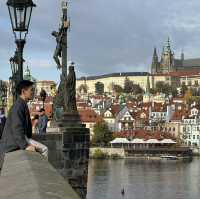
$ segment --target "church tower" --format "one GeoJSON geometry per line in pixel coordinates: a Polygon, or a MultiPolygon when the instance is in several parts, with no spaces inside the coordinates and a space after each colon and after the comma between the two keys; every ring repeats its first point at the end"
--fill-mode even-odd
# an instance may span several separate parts
{"type": "Polygon", "coordinates": [[[182,48],[181,56],[181,60],[183,63],[184,60],[184,56],[185,58],[184,53],[184,52],[182,48]]]}
{"type": "Polygon", "coordinates": [[[160,72],[163,73],[168,73],[172,71],[174,71],[174,53],[172,52],[170,43],[170,39],[168,37],[168,40],[163,48],[163,51],[161,56],[160,67],[160,72]]]}
{"type": "Polygon", "coordinates": [[[155,74],[159,73],[159,64],[158,60],[157,51],[155,47],[154,50],[152,61],[151,70],[151,74],[155,74]]]}

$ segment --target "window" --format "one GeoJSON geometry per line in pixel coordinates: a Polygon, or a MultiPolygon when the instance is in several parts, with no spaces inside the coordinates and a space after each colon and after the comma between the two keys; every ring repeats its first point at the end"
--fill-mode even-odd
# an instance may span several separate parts
{"type": "Polygon", "coordinates": [[[175,131],[175,127],[174,126],[173,131],[175,131]]]}
{"type": "Polygon", "coordinates": [[[195,139],[195,135],[193,135],[193,139],[195,139]]]}
{"type": "Polygon", "coordinates": [[[197,135],[197,139],[199,139],[199,135],[197,135]]]}
{"type": "Polygon", "coordinates": [[[195,80],[195,86],[198,86],[198,80],[195,80]]]}

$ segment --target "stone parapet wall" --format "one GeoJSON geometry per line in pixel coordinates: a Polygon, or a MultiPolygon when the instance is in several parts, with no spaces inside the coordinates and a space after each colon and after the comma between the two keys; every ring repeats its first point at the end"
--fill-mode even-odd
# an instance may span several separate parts
{"type": "Polygon", "coordinates": [[[48,155],[48,160],[54,167],[55,168],[59,171],[63,168],[63,135],[60,133],[48,133],[44,135],[33,134],[33,139],[39,142],[40,142],[48,147],[48,151],[49,157],[48,155]]]}
{"type": "Polygon", "coordinates": [[[30,199],[28,198],[36,199],[53,199],[57,198],[62,199],[79,199],[79,197],[63,177],[52,167],[48,161],[43,158],[40,154],[34,152],[20,151],[16,151],[11,153],[6,154],[0,178],[0,199],[30,199]]]}

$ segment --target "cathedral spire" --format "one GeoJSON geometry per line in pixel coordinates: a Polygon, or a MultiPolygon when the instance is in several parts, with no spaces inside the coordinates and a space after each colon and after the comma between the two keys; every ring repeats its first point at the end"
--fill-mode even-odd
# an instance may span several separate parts
{"type": "Polygon", "coordinates": [[[182,48],[181,55],[181,61],[184,61],[184,50],[182,48]]]}
{"type": "Polygon", "coordinates": [[[170,38],[169,35],[166,43],[163,49],[164,53],[171,53],[171,47],[170,38]]]}
{"type": "Polygon", "coordinates": [[[147,77],[147,82],[146,93],[148,93],[149,95],[150,91],[150,83],[149,74],[147,77]]]}
{"type": "Polygon", "coordinates": [[[154,58],[159,57],[157,55],[157,51],[156,47],[154,47],[154,51],[153,56],[154,58]]]}
{"type": "Polygon", "coordinates": [[[151,71],[152,74],[156,74],[158,71],[158,63],[159,65],[158,59],[157,50],[155,46],[154,49],[152,60],[151,71]]]}

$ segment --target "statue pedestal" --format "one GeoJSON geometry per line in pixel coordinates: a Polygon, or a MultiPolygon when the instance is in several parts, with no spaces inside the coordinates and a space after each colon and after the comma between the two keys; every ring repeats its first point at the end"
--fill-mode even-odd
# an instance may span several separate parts
{"type": "Polygon", "coordinates": [[[86,198],[87,188],[88,167],[89,153],[89,148],[90,136],[89,129],[86,128],[84,124],[81,123],[80,118],[78,113],[63,113],[62,119],[58,122],[58,125],[60,129],[60,131],[63,135],[63,147],[64,163],[64,167],[62,173],[63,177],[64,176],[82,199],[86,198]]]}

